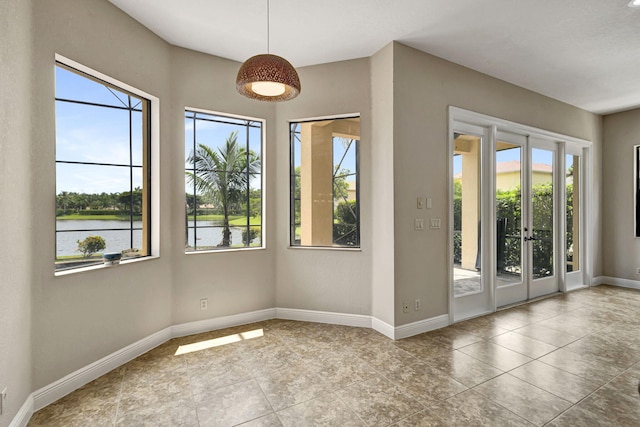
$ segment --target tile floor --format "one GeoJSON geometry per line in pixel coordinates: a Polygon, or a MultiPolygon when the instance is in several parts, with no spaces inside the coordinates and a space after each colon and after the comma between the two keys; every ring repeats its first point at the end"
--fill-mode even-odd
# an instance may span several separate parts
{"type": "Polygon", "coordinates": [[[640,376],[640,292],[605,285],[531,303],[395,342],[369,329],[281,320],[273,320],[171,340],[35,413],[28,426],[303,426],[308,425],[359,426],[429,426],[438,425],[541,426],[640,426],[640,398],[637,387],[640,376]]]}

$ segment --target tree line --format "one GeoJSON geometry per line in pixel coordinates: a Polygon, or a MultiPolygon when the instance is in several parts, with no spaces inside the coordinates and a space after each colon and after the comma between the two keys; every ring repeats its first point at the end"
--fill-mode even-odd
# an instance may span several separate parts
{"type": "Polygon", "coordinates": [[[142,215],[142,190],[139,186],[132,191],[108,193],[104,192],[97,194],[61,191],[56,197],[56,216],[67,215],[78,213],[99,215],[120,213],[129,215],[131,212],[135,215],[142,215]]]}

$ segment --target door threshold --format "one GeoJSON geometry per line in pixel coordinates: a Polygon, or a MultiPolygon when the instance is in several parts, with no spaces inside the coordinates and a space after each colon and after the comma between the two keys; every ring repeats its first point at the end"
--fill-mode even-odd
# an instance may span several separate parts
{"type": "Polygon", "coordinates": [[[496,312],[528,304],[534,302],[558,296],[563,294],[563,292],[559,291],[557,292],[556,292],[544,295],[534,298],[506,305],[496,308],[496,312]]]}

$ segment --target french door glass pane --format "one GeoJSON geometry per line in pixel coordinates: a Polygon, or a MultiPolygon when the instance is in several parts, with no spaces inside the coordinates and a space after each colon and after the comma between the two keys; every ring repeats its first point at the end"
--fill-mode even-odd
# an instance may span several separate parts
{"type": "Polygon", "coordinates": [[[566,248],[566,271],[569,272],[580,270],[580,226],[580,202],[579,198],[580,190],[580,156],[566,155],[566,159],[565,164],[566,168],[565,175],[565,183],[566,189],[565,193],[566,199],[566,234],[565,238],[566,248]]]}
{"type": "Polygon", "coordinates": [[[505,142],[499,141],[496,145],[496,209],[497,279],[497,287],[522,282],[522,201],[521,193],[522,171],[521,159],[523,147],[505,142]]]}
{"type": "Polygon", "coordinates": [[[548,150],[533,148],[532,153],[531,178],[532,188],[532,236],[532,273],[533,279],[554,276],[553,254],[554,244],[553,238],[554,218],[553,156],[553,152],[548,150]]]}
{"type": "Polygon", "coordinates": [[[460,296],[484,291],[480,273],[481,263],[481,253],[480,249],[482,245],[480,229],[481,197],[481,149],[482,139],[476,136],[456,134],[454,145],[453,171],[454,215],[453,247],[454,269],[454,296],[460,296]]]}

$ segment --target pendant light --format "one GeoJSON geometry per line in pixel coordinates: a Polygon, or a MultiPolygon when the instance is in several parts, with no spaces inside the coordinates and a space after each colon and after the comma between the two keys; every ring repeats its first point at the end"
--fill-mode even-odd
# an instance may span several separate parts
{"type": "Polygon", "coordinates": [[[294,98],[301,92],[301,84],[297,73],[294,67],[284,58],[269,53],[269,0],[267,0],[267,54],[262,54],[254,56],[248,59],[243,63],[238,72],[236,82],[236,88],[239,93],[249,98],[264,101],[286,101],[294,98]]]}

